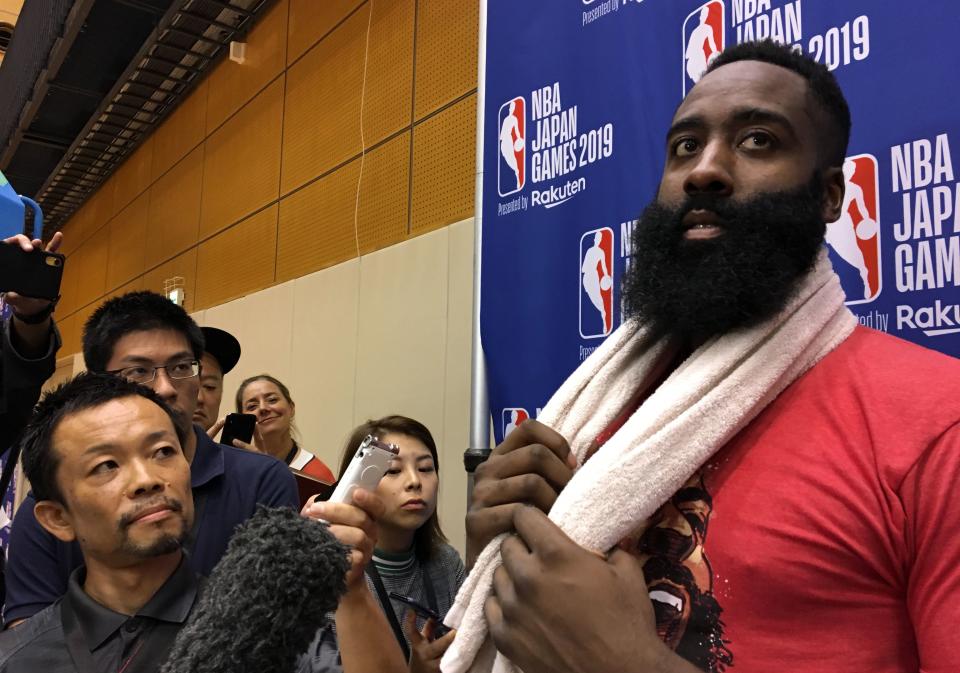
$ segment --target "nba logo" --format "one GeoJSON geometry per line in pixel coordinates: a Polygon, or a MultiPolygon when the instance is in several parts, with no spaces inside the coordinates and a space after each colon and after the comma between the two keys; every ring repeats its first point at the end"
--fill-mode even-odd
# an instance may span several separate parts
{"type": "Polygon", "coordinates": [[[502,418],[503,438],[505,439],[515,428],[530,417],[525,408],[505,408],[502,412],[502,418]]]}
{"type": "Polygon", "coordinates": [[[614,234],[612,228],[606,227],[586,232],[580,239],[580,279],[579,324],[580,336],[584,338],[600,338],[611,334],[613,323],[613,273],[613,260],[614,234]]]}
{"type": "Polygon", "coordinates": [[[516,193],[524,187],[526,179],[525,174],[526,153],[525,134],[525,98],[517,97],[501,105],[498,116],[499,136],[498,191],[501,197],[516,193]]]}
{"type": "Polygon", "coordinates": [[[840,218],[827,225],[825,239],[831,250],[834,269],[840,277],[848,305],[872,302],[881,293],[882,281],[879,224],[879,208],[878,163],[874,155],[862,154],[846,158],[842,168],[845,182],[845,191],[840,218]]]}
{"type": "Polygon", "coordinates": [[[710,0],[689,14],[684,21],[682,34],[683,40],[683,72],[682,76],[684,96],[699,80],[708,66],[725,47],[725,7],[722,0],[710,0]]]}

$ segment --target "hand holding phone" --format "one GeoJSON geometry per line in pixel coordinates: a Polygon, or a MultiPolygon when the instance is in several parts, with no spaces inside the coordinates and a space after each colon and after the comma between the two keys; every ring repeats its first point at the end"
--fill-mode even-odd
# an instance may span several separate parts
{"type": "Polygon", "coordinates": [[[225,418],[223,432],[221,436],[220,443],[228,446],[234,446],[233,441],[236,439],[248,444],[252,441],[256,425],[256,416],[252,414],[229,413],[225,418]]]}
{"type": "Polygon", "coordinates": [[[451,631],[452,629],[444,624],[438,614],[430,608],[418,602],[412,598],[395,592],[391,592],[388,594],[391,599],[406,605],[415,613],[419,616],[427,620],[432,619],[434,623],[431,639],[434,640],[442,637],[451,631]]]}
{"type": "Polygon", "coordinates": [[[399,455],[399,447],[381,441],[369,434],[361,443],[331,496],[328,502],[343,503],[351,503],[353,491],[359,487],[371,492],[375,491],[377,486],[387,470],[391,461],[399,455]]]}
{"type": "MultiPolygon", "coordinates": [[[[54,301],[58,296],[66,257],[55,252],[63,237],[58,231],[45,249],[41,249],[39,240],[30,241],[26,236],[20,235],[4,240],[0,244],[0,292],[12,292],[19,296],[15,299],[21,302],[40,300],[54,301]]],[[[19,312],[30,313],[25,307],[14,306],[19,312]]]]}

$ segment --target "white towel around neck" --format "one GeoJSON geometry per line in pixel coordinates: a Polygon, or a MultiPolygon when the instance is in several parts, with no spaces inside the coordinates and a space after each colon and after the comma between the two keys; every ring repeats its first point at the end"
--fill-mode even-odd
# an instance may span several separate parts
{"type": "MultiPolygon", "coordinates": [[[[779,314],[754,328],[732,332],[709,340],[678,366],[613,436],[584,465],[585,454],[595,437],[623,411],[623,406],[650,375],[668,347],[664,340],[652,341],[646,329],[636,321],[625,322],[562,384],[537,419],[564,435],[581,466],[557,499],[548,516],[573,540],[587,549],[608,550],[637,529],[719,449],[796,379],[842,342],[853,330],[857,321],[844,304],[844,294],[824,249],[794,296],[779,314]]],[[[493,573],[500,564],[500,535],[481,552],[445,621],[459,632],[441,662],[442,673],[516,673],[516,668],[492,646],[482,608],[491,591],[493,573]]]]}

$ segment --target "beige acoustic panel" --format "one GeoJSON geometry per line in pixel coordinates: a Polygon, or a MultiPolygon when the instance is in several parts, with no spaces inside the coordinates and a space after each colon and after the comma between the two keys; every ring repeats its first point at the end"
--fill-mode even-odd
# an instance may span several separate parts
{"type": "Polygon", "coordinates": [[[376,0],[371,24],[365,90],[363,98],[363,133],[365,147],[370,147],[392,134],[410,125],[412,110],[415,0],[376,0]]]}
{"type": "Polygon", "coordinates": [[[110,227],[105,225],[91,235],[78,251],[78,261],[79,272],[77,284],[77,302],[79,306],[84,306],[94,301],[103,295],[106,290],[106,276],[109,253],[110,233],[110,227]]]}
{"type": "Polygon", "coordinates": [[[284,80],[280,77],[246,105],[207,139],[205,151],[200,233],[201,239],[221,230],[277,199],[280,170],[281,121],[283,116],[284,80]]]}
{"type": "MultiPolygon", "coordinates": [[[[301,366],[305,363],[294,363],[291,358],[292,328],[293,322],[294,288],[292,283],[285,283],[221,305],[209,308],[205,311],[202,324],[226,330],[235,336],[241,344],[241,357],[235,369],[226,376],[224,382],[224,395],[220,415],[235,410],[234,400],[238,385],[247,377],[265,372],[285,383],[289,383],[295,366],[301,366]]],[[[298,401],[298,393],[294,387],[290,386],[294,402],[298,401]]],[[[303,411],[310,414],[309,405],[303,411]]]]}
{"type": "Polygon", "coordinates": [[[335,167],[360,152],[360,104],[363,70],[363,58],[369,9],[369,2],[352,15],[287,71],[287,87],[283,133],[283,165],[281,193],[285,194],[335,167]]]}
{"type": "Polygon", "coordinates": [[[205,139],[208,87],[208,80],[204,79],[197,87],[154,132],[154,141],[152,171],[152,179],[155,181],[205,139]]]}
{"type": "Polygon", "coordinates": [[[147,237],[148,241],[147,260],[148,269],[198,243],[199,229],[203,166],[204,146],[200,145],[167,172],[151,187],[147,237]]]}
{"type": "Polygon", "coordinates": [[[477,87],[477,64],[479,21],[479,3],[474,1],[436,0],[418,0],[416,66],[416,92],[415,115],[416,120],[477,87]]]}
{"type": "Polygon", "coordinates": [[[445,229],[361,257],[356,403],[353,422],[394,413],[410,416],[424,423],[436,436],[443,436],[447,337],[448,236],[445,229]]]}
{"type": "Polygon", "coordinates": [[[123,161],[121,165],[107,181],[113,185],[113,198],[110,216],[116,215],[149,187],[152,181],[153,137],[151,136],[145,142],[123,161]]]}
{"type": "Polygon", "coordinates": [[[262,289],[273,283],[275,267],[278,206],[274,204],[199,245],[197,272],[196,304],[193,309],[207,308],[262,289]]]}
{"type": "Polygon", "coordinates": [[[196,246],[143,275],[143,284],[142,289],[152,291],[160,294],[164,293],[165,281],[180,277],[184,279],[184,308],[189,312],[193,310],[196,304],[196,292],[197,264],[198,252],[196,246]]]}
{"type": "Polygon", "coordinates": [[[297,403],[298,415],[297,423],[306,449],[310,450],[335,471],[339,463],[340,451],[347,436],[354,426],[353,421],[354,388],[356,372],[360,263],[355,259],[294,281],[292,360],[294,364],[288,384],[297,403]]]}
{"type": "Polygon", "coordinates": [[[357,244],[355,234],[355,216],[360,163],[357,159],[323,178],[295,192],[280,202],[278,254],[277,259],[277,281],[286,281],[339,263],[357,256],[357,244]]]}
{"type": "Polygon", "coordinates": [[[289,29],[287,55],[288,66],[324,37],[363,2],[359,0],[290,0],[289,29]]]}
{"type": "Polygon", "coordinates": [[[282,0],[277,2],[260,18],[245,40],[245,61],[241,64],[224,58],[215,68],[208,80],[209,95],[207,105],[206,128],[208,134],[217,128],[228,118],[281,73],[285,66],[285,54],[287,37],[288,1],[282,0]]]}
{"type": "Polygon", "coordinates": [[[474,223],[471,219],[453,224],[446,228],[449,240],[447,342],[444,391],[444,434],[437,439],[441,462],[441,478],[440,509],[443,527],[452,544],[463,553],[465,549],[465,534],[463,522],[466,514],[466,474],[462,467],[462,456],[469,443],[470,419],[473,300],[474,223]]]}
{"type": "Polygon", "coordinates": [[[476,96],[472,95],[416,126],[414,130],[412,203],[411,208],[411,233],[415,235],[473,216],[475,186],[476,96]]]}
{"type": "Polygon", "coordinates": [[[144,192],[112,219],[109,225],[109,250],[105,288],[108,292],[129,281],[143,272],[145,266],[147,235],[147,224],[149,209],[149,192],[144,192]]]}
{"type": "Polygon", "coordinates": [[[360,188],[358,227],[361,254],[387,247],[403,240],[406,236],[407,226],[409,183],[409,134],[406,133],[367,154],[363,160],[363,169],[360,188]]]}

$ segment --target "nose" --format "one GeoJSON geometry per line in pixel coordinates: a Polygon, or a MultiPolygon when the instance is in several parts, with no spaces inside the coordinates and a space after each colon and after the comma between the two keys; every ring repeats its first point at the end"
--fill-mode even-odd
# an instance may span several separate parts
{"type": "Polygon", "coordinates": [[[126,491],[131,497],[135,497],[163,492],[164,488],[164,481],[157,476],[150,468],[146,461],[140,460],[134,460],[131,465],[131,469],[129,485],[126,491]]]}
{"type": "Polygon", "coordinates": [[[415,467],[411,467],[406,470],[407,476],[406,490],[411,491],[420,491],[422,488],[422,482],[419,470],[415,467]]]}
{"type": "Polygon", "coordinates": [[[723,146],[721,142],[712,142],[707,145],[699,155],[684,181],[684,190],[687,195],[706,194],[721,196],[730,196],[733,191],[733,181],[730,169],[730,154],[723,146]]]}
{"type": "Polygon", "coordinates": [[[150,386],[160,397],[166,401],[175,399],[177,395],[177,391],[172,382],[165,369],[157,369],[154,380],[151,382],[150,386]]]}

